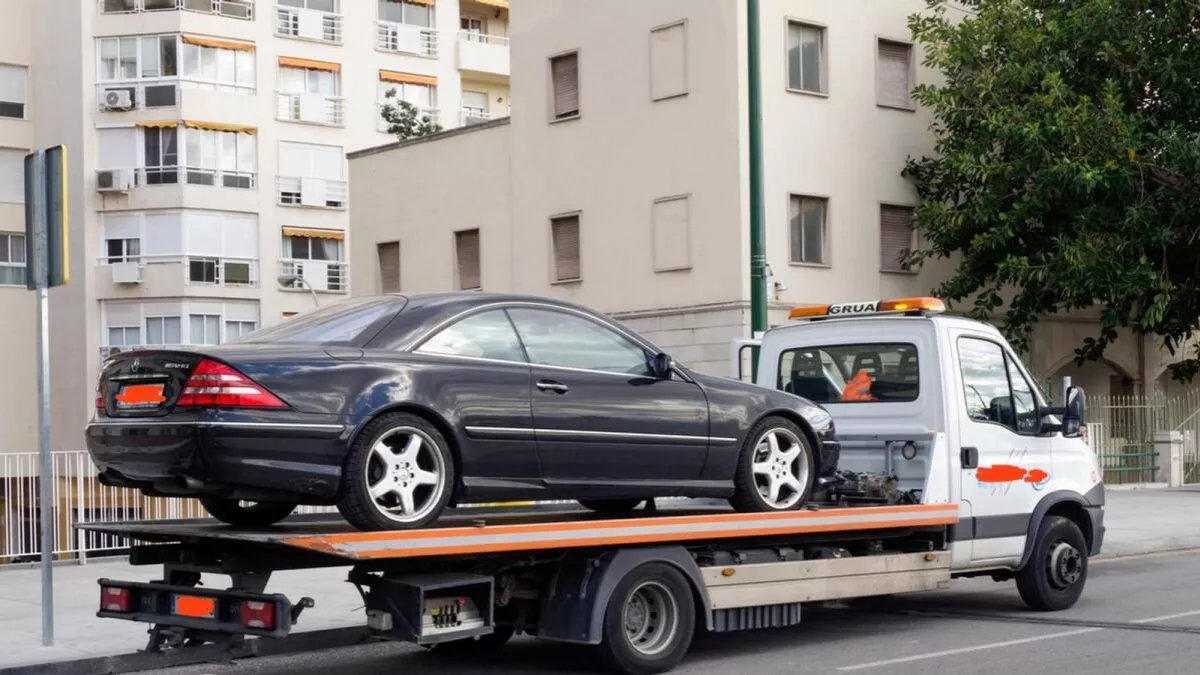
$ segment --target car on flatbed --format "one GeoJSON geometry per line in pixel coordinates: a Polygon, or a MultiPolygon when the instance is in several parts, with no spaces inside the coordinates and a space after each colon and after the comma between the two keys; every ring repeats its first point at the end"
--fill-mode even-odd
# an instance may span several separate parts
{"type": "Polygon", "coordinates": [[[694,372],[618,322],[573,304],[539,297],[460,292],[350,299],[220,346],[123,352],[106,361],[99,378],[95,417],[86,430],[87,446],[105,484],[139,489],[149,495],[199,497],[209,514],[233,526],[268,526],[290,515],[297,505],[335,505],[349,522],[361,530],[419,528],[435,520],[446,507],[469,501],[576,499],[592,510],[613,514],[630,511],[647,499],[666,496],[727,498],[741,511],[797,510],[837,467],[838,447],[831,417],[819,406],[788,393],[694,372]]]}

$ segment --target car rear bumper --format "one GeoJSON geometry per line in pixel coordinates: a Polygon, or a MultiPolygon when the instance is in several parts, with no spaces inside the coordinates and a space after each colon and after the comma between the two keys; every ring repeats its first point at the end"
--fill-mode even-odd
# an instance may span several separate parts
{"type": "Polygon", "coordinates": [[[210,495],[244,499],[295,499],[302,502],[329,502],[337,493],[349,433],[344,423],[328,421],[268,421],[218,418],[180,421],[99,418],[88,425],[85,432],[87,448],[100,470],[101,481],[111,485],[139,488],[150,494],[193,496],[210,495]]]}

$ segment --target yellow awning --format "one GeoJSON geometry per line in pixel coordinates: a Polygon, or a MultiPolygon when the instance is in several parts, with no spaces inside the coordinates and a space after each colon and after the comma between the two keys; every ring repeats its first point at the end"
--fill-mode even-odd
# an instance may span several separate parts
{"type": "Polygon", "coordinates": [[[252,43],[241,42],[193,35],[184,34],[182,38],[183,44],[188,44],[205,47],[251,52],[255,51],[255,45],[252,43]]]}
{"type": "Polygon", "coordinates": [[[379,80],[386,82],[415,84],[433,86],[437,86],[437,77],[421,75],[385,70],[380,69],[379,72],[379,80]]]}
{"type": "Polygon", "coordinates": [[[135,124],[139,127],[146,128],[170,128],[177,127],[181,123],[177,120],[165,120],[163,121],[140,121],[135,124]]]}
{"type": "Polygon", "coordinates": [[[251,134],[256,133],[256,128],[251,126],[226,123],[186,120],[183,123],[187,128],[220,131],[239,132],[251,134]]]}
{"type": "Polygon", "coordinates": [[[332,72],[340,72],[341,68],[340,64],[315,60],[294,57],[280,56],[278,62],[280,66],[320,70],[332,72]]]}
{"type": "Polygon", "coordinates": [[[473,0],[480,4],[491,6],[504,9],[509,9],[509,0],[473,0]]]}
{"type": "Polygon", "coordinates": [[[283,236],[315,238],[321,239],[344,240],[346,234],[342,231],[334,230],[288,227],[284,226],[282,229],[283,236]]]}
{"type": "Polygon", "coordinates": [[[435,0],[403,0],[407,2],[414,4],[419,4],[431,6],[435,5],[435,0]]]}

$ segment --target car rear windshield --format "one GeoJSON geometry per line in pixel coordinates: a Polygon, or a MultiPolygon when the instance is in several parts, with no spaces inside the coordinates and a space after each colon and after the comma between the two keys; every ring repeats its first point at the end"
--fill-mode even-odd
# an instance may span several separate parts
{"type": "Polygon", "coordinates": [[[298,315],[275,326],[250,333],[232,342],[243,344],[286,343],[359,345],[374,335],[382,325],[396,314],[404,305],[404,299],[387,297],[389,298],[368,298],[348,300],[298,315]]]}
{"type": "Polygon", "coordinates": [[[865,344],[799,348],[784,351],[780,358],[778,388],[819,403],[907,402],[916,400],[919,393],[919,373],[917,348],[911,344],[865,344]]]}

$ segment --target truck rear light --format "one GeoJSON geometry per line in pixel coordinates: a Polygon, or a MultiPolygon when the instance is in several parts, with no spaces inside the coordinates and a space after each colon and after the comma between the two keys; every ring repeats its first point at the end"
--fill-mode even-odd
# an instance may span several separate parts
{"type": "Polygon", "coordinates": [[[196,366],[186,383],[176,405],[186,407],[261,408],[281,408],[286,406],[283,402],[270,392],[230,366],[212,360],[204,359],[196,366]]]}
{"type": "Polygon", "coordinates": [[[241,603],[240,616],[241,624],[249,628],[271,630],[275,628],[276,607],[274,603],[259,601],[246,600],[241,603]]]}
{"type": "Polygon", "coordinates": [[[132,595],[131,590],[127,588],[111,587],[105,587],[101,586],[101,610],[106,611],[122,613],[130,613],[132,606],[132,595]]]}

